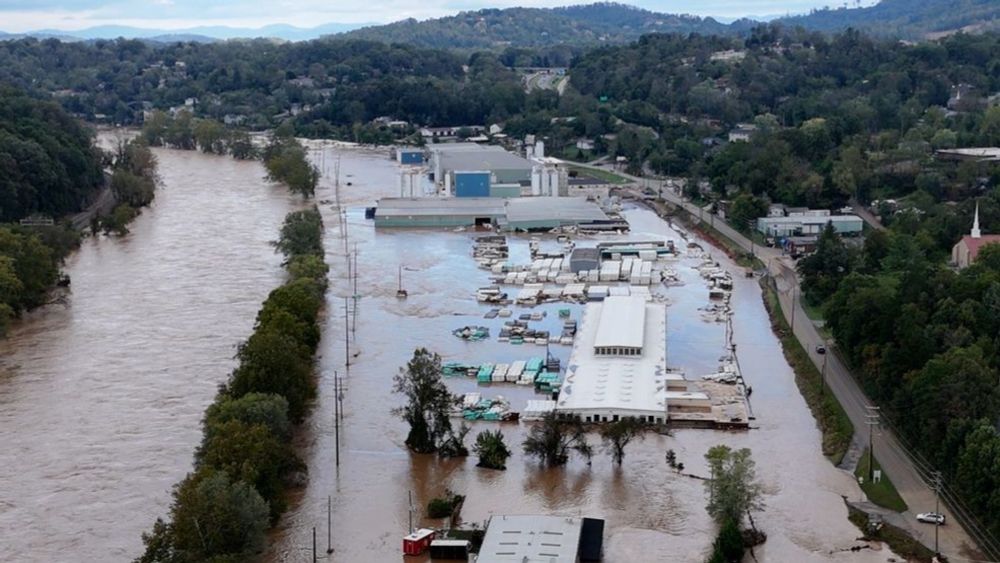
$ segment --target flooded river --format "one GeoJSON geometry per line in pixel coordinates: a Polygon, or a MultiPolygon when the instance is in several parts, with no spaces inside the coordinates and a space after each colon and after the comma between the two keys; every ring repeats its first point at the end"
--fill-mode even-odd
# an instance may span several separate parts
{"type": "MultiPolygon", "coordinates": [[[[821,454],[819,430],[794,384],[792,373],[771,330],[756,281],[744,279],[734,265],[715,251],[722,264],[737,274],[733,293],[735,338],[743,371],[753,388],[754,430],[734,433],[705,430],[677,430],[671,437],[651,435],[628,446],[623,467],[614,467],[595,436],[590,437],[598,452],[591,466],[575,458],[565,467],[546,470],[520,452],[527,424],[474,423],[467,445],[481,429],[501,428],[513,453],[505,472],[475,468],[476,457],[445,461],[408,453],[404,445],[407,427],[389,411],[401,402],[391,391],[391,378],[419,346],[441,353],[445,361],[504,362],[544,355],[545,347],[504,344],[495,340],[504,319],[483,320],[488,307],[475,302],[474,288],[489,284],[489,275],[471,260],[472,232],[375,230],[362,211],[380,196],[398,195],[397,166],[379,153],[342,152],[341,200],[346,202],[350,251],[356,243],[359,255],[357,323],[350,335],[351,367],[345,368],[345,296],[353,295],[336,211],[324,204],[332,281],[320,361],[320,399],[301,441],[311,480],[292,510],[283,518],[269,557],[271,561],[310,562],[313,526],[317,530],[320,558],[335,561],[402,561],[401,538],[408,529],[407,495],[412,491],[418,524],[440,526],[443,522],[421,519],[428,501],[448,489],[467,495],[462,519],[482,525],[492,514],[561,514],[606,518],[605,560],[611,562],[654,561],[703,561],[716,531],[704,508],[706,499],[702,481],[678,475],[665,465],[664,452],[671,447],[690,473],[705,475],[704,453],[716,443],[752,449],[765,490],[765,509],[754,518],[770,539],[755,551],[760,561],[886,561],[893,555],[887,551],[847,552],[860,532],[847,521],[842,495],[857,498],[861,493],[850,475],[833,467],[821,454]],[[335,459],[332,387],[335,370],[344,378],[346,390],[339,467],[335,459]],[[451,336],[451,329],[467,325],[490,326],[493,339],[469,344],[451,336]],[[332,498],[332,556],[326,556],[327,499],[332,498]],[[397,268],[401,266],[409,299],[396,299],[397,268]]],[[[706,285],[693,268],[700,260],[684,258],[675,265],[685,285],[669,288],[667,363],[694,377],[714,372],[725,342],[724,325],[702,321],[698,308],[708,304],[706,285]]],[[[681,234],[648,211],[636,208],[626,212],[636,239],[671,238],[683,246],[681,234]]],[[[448,379],[453,392],[480,391],[486,396],[505,395],[518,411],[535,393],[513,385],[478,387],[473,379],[448,379]]],[[[511,237],[512,261],[527,261],[528,237],[511,237]]],[[[547,328],[558,327],[557,311],[564,303],[538,307],[548,313],[547,328]]],[[[335,200],[328,184],[316,193],[319,199],[335,200]]],[[[566,361],[570,347],[552,346],[552,352],[566,361]]],[[[598,239],[581,238],[578,245],[593,245],[598,239]]],[[[579,306],[571,306],[573,318],[579,318],[579,306]]]]}
{"type": "Polygon", "coordinates": [[[171,488],[190,469],[203,411],[233,366],[234,346],[249,334],[260,303],[283,278],[280,259],[268,242],[275,239],[284,215],[297,203],[283,188],[264,182],[261,164],[180,151],[156,150],[162,181],[154,204],[135,221],[127,238],[89,238],[65,265],[73,286],[65,304],[50,305],[27,315],[0,347],[0,561],[127,561],[141,553],[141,533],[167,511],[171,488]]]}

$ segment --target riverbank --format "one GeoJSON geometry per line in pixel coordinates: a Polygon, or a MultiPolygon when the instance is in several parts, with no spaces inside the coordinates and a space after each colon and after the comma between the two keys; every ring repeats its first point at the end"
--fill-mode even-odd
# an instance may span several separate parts
{"type": "Polygon", "coordinates": [[[27,311],[0,343],[0,472],[0,494],[0,561],[58,560],[70,552],[75,559],[129,561],[142,551],[140,533],[169,508],[171,487],[191,469],[192,451],[201,440],[200,423],[206,408],[233,367],[235,346],[249,335],[261,302],[285,277],[272,243],[287,212],[301,205],[301,199],[263,180],[265,173],[261,164],[193,152],[154,149],[160,181],[155,202],[129,225],[130,235],[88,237],[67,257],[62,270],[73,280],[58,302],[27,311]]]}
{"type": "Polygon", "coordinates": [[[287,508],[287,489],[304,481],[304,466],[292,447],[296,426],[305,419],[317,390],[313,361],[320,338],[318,319],[323,306],[327,272],[322,241],[323,226],[319,212],[315,208],[288,214],[276,246],[286,259],[287,282],[270,293],[259,312],[253,334],[237,348],[238,365],[205,413],[202,442],[195,454],[195,470],[175,487],[169,520],[157,520],[151,533],[142,535],[147,549],[138,561],[146,563],[173,561],[178,554],[193,561],[220,558],[243,560],[254,556],[266,547],[266,533],[287,508]]]}

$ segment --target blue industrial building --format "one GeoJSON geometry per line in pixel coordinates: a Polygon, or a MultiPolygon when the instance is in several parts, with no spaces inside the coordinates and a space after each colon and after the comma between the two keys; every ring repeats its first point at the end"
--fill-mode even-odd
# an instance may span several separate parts
{"type": "Polygon", "coordinates": [[[455,197],[490,197],[491,173],[487,171],[455,171],[455,197]]]}
{"type": "Polygon", "coordinates": [[[398,154],[398,163],[405,165],[422,165],[424,162],[424,152],[420,149],[399,149],[398,154]]]}

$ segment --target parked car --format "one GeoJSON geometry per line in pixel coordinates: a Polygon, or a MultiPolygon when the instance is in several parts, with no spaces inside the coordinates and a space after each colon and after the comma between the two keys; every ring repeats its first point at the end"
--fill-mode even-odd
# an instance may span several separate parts
{"type": "Polygon", "coordinates": [[[821,344],[818,344],[815,349],[816,353],[822,355],[826,353],[826,349],[825,345],[821,344]]]}
{"type": "Polygon", "coordinates": [[[939,525],[945,525],[945,515],[933,512],[928,512],[926,513],[919,513],[916,517],[918,521],[926,523],[933,523],[939,525]]]}

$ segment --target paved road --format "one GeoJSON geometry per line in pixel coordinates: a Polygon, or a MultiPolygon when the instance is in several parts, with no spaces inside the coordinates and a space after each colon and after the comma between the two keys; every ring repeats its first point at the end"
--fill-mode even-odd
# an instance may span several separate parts
{"type": "Polygon", "coordinates": [[[534,90],[539,89],[543,90],[548,89],[555,89],[561,96],[564,92],[565,88],[568,83],[568,76],[549,72],[535,72],[537,73],[527,74],[524,78],[525,88],[528,93],[534,90]]]}
{"type": "MultiPolygon", "coordinates": [[[[854,426],[855,434],[852,449],[856,452],[868,444],[866,417],[871,411],[868,407],[873,404],[868,400],[832,344],[826,341],[798,305],[801,294],[798,277],[793,261],[777,249],[753,245],[750,240],[721,220],[715,218],[704,209],[688,201],[661,181],[645,179],[618,173],[636,182],[639,187],[649,187],[659,191],[663,199],[682,208],[694,217],[709,222],[717,230],[747,251],[753,251],[766,266],[769,274],[775,278],[783,311],[796,336],[818,369],[822,369],[823,355],[816,353],[816,346],[822,342],[828,350],[825,381],[845,410],[854,426]]],[[[915,537],[930,548],[934,549],[934,526],[916,522],[915,513],[935,510],[934,492],[893,432],[882,426],[873,435],[874,452],[885,474],[891,479],[910,510],[903,514],[903,522],[915,537]]],[[[940,508],[947,518],[948,524],[939,528],[939,551],[955,561],[986,559],[978,551],[970,537],[942,501],[940,508]]]]}
{"type": "Polygon", "coordinates": [[[851,199],[850,205],[856,215],[860,216],[871,228],[878,230],[885,230],[885,226],[866,208],[854,199],[851,199]]]}

